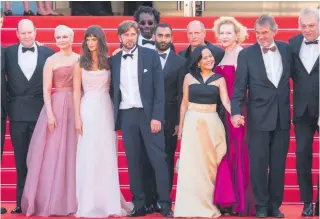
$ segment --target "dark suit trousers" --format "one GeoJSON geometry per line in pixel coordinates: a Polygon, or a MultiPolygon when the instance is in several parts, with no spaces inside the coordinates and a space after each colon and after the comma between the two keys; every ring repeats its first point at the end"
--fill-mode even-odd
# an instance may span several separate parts
{"type": "Polygon", "coordinates": [[[2,161],[2,157],[4,148],[5,139],[6,127],[6,118],[1,118],[1,159],[2,161]]]}
{"type": "Polygon", "coordinates": [[[21,122],[11,121],[10,124],[10,133],[14,150],[16,167],[17,173],[17,206],[21,206],[21,200],[27,174],[27,169],[26,160],[28,152],[29,146],[30,141],[36,124],[36,122],[21,122]]]}
{"type": "MultiPolygon", "coordinates": [[[[173,136],[173,135],[175,131],[175,124],[171,122],[170,123],[170,119],[166,119],[166,122],[164,126],[165,144],[165,151],[168,165],[169,173],[170,193],[171,193],[173,185],[174,173],[174,163],[175,153],[177,145],[177,136],[173,136]]],[[[144,189],[146,196],[146,201],[147,205],[156,204],[156,202],[158,198],[156,191],[156,187],[154,171],[148,158],[145,152],[144,151],[142,161],[143,159],[143,177],[144,189]]]]}
{"type": "Polygon", "coordinates": [[[289,146],[290,132],[289,130],[283,130],[279,126],[273,131],[260,131],[255,128],[248,129],[248,149],[250,161],[250,174],[253,191],[256,201],[256,208],[266,208],[268,207],[279,208],[282,203],[284,191],[284,181],[286,161],[289,146]],[[269,173],[267,172],[269,167],[269,173]]]}
{"type": "Polygon", "coordinates": [[[128,166],[130,182],[130,189],[133,195],[133,203],[136,209],[143,208],[146,203],[146,196],[144,190],[142,160],[142,148],[145,147],[149,159],[155,174],[157,189],[157,193],[159,197],[159,202],[161,206],[165,211],[171,207],[171,203],[169,183],[169,177],[164,146],[164,135],[163,130],[155,134],[151,133],[151,129],[150,122],[147,118],[143,109],[133,108],[134,109],[120,110],[120,119],[122,134],[128,166]]]}
{"type": "Polygon", "coordinates": [[[302,116],[294,119],[294,126],[296,141],[296,163],[297,173],[300,190],[300,197],[301,201],[306,202],[311,202],[313,199],[313,194],[312,175],[311,171],[312,167],[312,150],[313,152],[312,144],[314,139],[314,135],[317,130],[319,131],[319,128],[317,124],[318,120],[318,117],[313,117],[309,114],[308,107],[302,116]]]}

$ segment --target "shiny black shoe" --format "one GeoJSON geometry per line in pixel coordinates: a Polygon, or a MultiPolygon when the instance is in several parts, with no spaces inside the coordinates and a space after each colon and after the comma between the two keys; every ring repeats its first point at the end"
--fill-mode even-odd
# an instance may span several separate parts
{"type": "Polygon", "coordinates": [[[154,205],[152,203],[151,205],[147,205],[144,207],[146,214],[153,214],[155,211],[154,205]]]}
{"type": "Polygon", "coordinates": [[[174,215],[171,209],[170,209],[166,211],[161,211],[161,215],[167,218],[173,218],[174,216],[174,215]]]}
{"type": "Polygon", "coordinates": [[[257,210],[256,213],[256,217],[259,218],[266,218],[268,216],[267,211],[263,210],[257,210]]]}
{"type": "Polygon", "coordinates": [[[126,215],[128,216],[126,217],[139,217],[146,216],[146,213],[145,208],[140,208],[142,209],[134,209],[126,215]]]}
{"type": "Polygon", "coordinates": [[[10,214],[18,214],[22,213],[22,210],[20,206],[18,206],[10,212],[12,213],[10,214]]]}
{"type": "Polygon", "coordinates": [[[1,214],[3,214],[7,213],[7,209],[3,207],[1,207],[1,214]]]}
{"type": "Polygon", "coordinates": [[[153,204],[154,208],[154,212],[161,213],[162,209],[159,203],[160,202],[156,202],[153,204]]]}
{"type": "Polygon", "coordinates": [[[278,209],[272,208],[274,209],[269,209],[268,212],[268,217],[269,217],[284,218],[284,214],[278,209]]]}
{"type": "Polygon", "coordinates": [[[309,217],[313,216],[313,206],[312,202],[308,202],[304,203],[304,205],[303,210],[301,216],[304,217],[309,217]]]}

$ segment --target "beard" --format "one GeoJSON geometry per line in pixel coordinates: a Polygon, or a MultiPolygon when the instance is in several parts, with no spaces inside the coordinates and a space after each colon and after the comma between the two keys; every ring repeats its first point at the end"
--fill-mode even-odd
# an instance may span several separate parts
{"type": "Polygon", "coordinates": [[[156,47],[159,51],[166,51],[169,47],[170,49],[171,43],[160,43],[156,41],[155,43],[156,47]]]}

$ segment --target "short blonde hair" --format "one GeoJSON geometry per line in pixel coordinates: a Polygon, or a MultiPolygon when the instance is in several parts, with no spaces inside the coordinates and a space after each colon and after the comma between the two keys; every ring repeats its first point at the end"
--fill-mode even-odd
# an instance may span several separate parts
{"type": "Polygon", "coordinates": [[[74,31],[70,28],[64,25],[59,25],[55,28],[54,35],[55,37],[59,31],[65,31],[73,40],[74,36],[74,31]]]}
{"type": "Polygon", "coordinates": [[[221,25],[226,24],[232,24],[234,27],[237,38],[237,43],[239,43],[239,44],[245,41],[248,37],[247,28],[245,27],[240,23],[233,17],[227,17],[223,16],[216,20],[215,19],[213,30],[215,33],[216,38],[219,39],[220,33],[220,29],[221,25]]]}

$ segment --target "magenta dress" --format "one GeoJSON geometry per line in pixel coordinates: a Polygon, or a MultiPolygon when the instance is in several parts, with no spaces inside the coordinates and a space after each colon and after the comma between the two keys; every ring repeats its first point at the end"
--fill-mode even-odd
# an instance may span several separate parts
{"type": "Polygon", "coordinates": [[[43,107],[38,120],[30,143],[27,161],[28,172],[24,189],[21,206],[24,215],[29,216],[35,215],[38,216],[62,216],[73,215],[77,210],[75,173],[76,175],[76,154],[77,136],[75,128],[73,98],[73,85],[72,72],[73,66],[65,66],[56,68],[53,72],[53,82],[56,88],[54,93],[51,97],[53,113],[55,115],[57,126],[51,134],[47,127],[47,115],[45,106],[43,107]]]}
{"type": "MultiPolygon", "coordinates": [[[[236,202],[232,203],[233,208],[232,211],[244,216],[248,215],[252,215],[254,210],[254,197],[252,191],[250,180],[250,176],[249,159],[247,145],[246,127],[234,128],[231,123],[230,116],[227,112],[226,117],[226,126],[228,142],[228,149],[226,157],[225,156],[226,160],[222,163],[220,165],[217,177],[216,193],[215,200],[216,203],[227,204],[222,196],[225,191],[228,190],[234,191],[236,202]],[[227,172],[231,171],[233,190],[229,187],[230,185],[225,183],[225,177],[222,176],[229,173],[227,172]],[[227,167],[223,165],[229,165],[229,171],[227,167]],[[228,171],[224,171],[224,169],[228,171]]],[[[235,66],[227,65],[224,65],[215,67],[215,72],[224,76],[226,81],[228,92],[229,97],[231,101],[233,91],[233,87],[235,78],[235,66]]]]}

